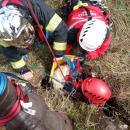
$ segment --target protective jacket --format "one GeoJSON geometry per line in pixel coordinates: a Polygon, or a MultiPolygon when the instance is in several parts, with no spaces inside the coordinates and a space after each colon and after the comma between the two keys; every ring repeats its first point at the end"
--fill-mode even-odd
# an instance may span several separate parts
{"type": "MultiPolygon", "coordinates": [[[[67,26],[57,14],[45,4],[44,0],[30,0],[30,2],[33,8],[33,10],[37,17],[39,22],[42,27],[44,32],[47,36],[49,41],[52,41],[53,39],[53,49],[56,56],[56,57],[60,57],[65,54],[64,53],[66,49],[67,33],[67,26]]],[[[4,55],[6,56],[11,63],[12,66],[15,71],[20,73],[23,74],[30,70],[26,67],[26,64],[22,56],[23,55],[28,51],[29,47],[26,49],[22,49],[2,43],[1,41],[0,43],[0,47],[2,47],[4,55]]],[[[5,6],[11,5],[15,5],[28,20],[32,22],[36,31],[37,34],[38,32],[37,25],[36,25],[32,16],[31,15],[29,8],[28,8],[25,0],[3,0],[1,3],[1,8],[5,6]]],[[[39,37],[38,40],[40,40],[39,37]]]]}
{"type": "MultiPolygon", "coordinates": [[[[68,17],[67,23],[68,27],[69,30],[68,35],[69,36],[67,40],[68,44],[69,44],[67,48],[67,53],[69,53],[69,51],[70,51],[72,47],[69,45],[73,45],[73,44],[78,42],[78,39],[79,31],[87,21],[92,19],[93,18],[99,19],[103,21],[108,25],[109,25],[109,14],[103,12],[102,9],[96,6],[94,6],[90,4],[87,5],[89,6],[82,6],[79,8],[72,10],[72,11],[68,17]]],[[[110,42],[110,34],[109,31],[105,40],[101,46],[101,47],[95,50],[96,51],[87,52],[87,58],[90,59],[94,59],[99,57],[103,55],[104,55],[104,54],[107,50],[109,46],[110,42]]]]}

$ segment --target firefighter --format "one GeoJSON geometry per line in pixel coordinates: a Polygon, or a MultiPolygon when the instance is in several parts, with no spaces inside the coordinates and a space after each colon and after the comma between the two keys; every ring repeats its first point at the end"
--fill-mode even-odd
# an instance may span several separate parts
{"type": "Polygon", "coordinates": [[[84,0],[80,1],[76,0],[71,0],[66,2],[62,9],[63,15],[65,17],[67,17],[68,32],[68,36],[67,43],[68,43],[66,53],[69,54],[73,47],[76,46],[77,43],[79,43],[82,54],[82,55],[86,60],[86,58],[90,60],[98,58],[101,56],[103,56],[108,49],[108,48],[110,44],[111,37],[110,36],[110,30],[109,25],[111,25],[110,15],[108,10],[106,10],[106,9],[103,3],[104,3],[104,1],[98,0],[84,0]]]}
{"type": "Polygon", "coordinates": [[[29,1],[38,20],[45,34],[48,38],[48,40],[52,41],[53,45],[53,50],[55,55],[57,59],[62,57],[63,56],[66,49],[67,33],[67,27],[66,25],[58,15],[50,8],[45,4],[44,0],[4,0],[1,2],[0,15],[0,48],[2,48],[2,52],[5,56],[10,62],[12,66],[14,71],[21,74],[24,79],[28,80],[32,78],[33,74],[32,70],[27,67],[23,57],[33,45],[34,41],[36,38],[40,41],[42,36],[40,36],[39,29],[29,8],[27,3],[25,2],[29,1]]]}

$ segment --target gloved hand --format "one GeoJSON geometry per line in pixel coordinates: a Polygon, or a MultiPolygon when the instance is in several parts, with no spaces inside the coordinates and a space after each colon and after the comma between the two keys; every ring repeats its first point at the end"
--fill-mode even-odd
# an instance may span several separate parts
{"type": "Polygon", "coordinates": [[[31,70],[27,72],[23,74],[22,73],[22,78],[26,80],[31,80],[33,77],[33,71],[31,70]]]}

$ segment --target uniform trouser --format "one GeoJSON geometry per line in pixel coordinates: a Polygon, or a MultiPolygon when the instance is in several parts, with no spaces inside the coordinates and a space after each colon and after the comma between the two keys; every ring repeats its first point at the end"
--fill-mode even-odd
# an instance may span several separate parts
{"type": "MultiPolygon", "coordinates": [[[[21,60],[23,55],[25,55],[30,51],[26,49],[21,49],[13,46],[7,47],[0,46],[0,54],[3,54],[8,61],[11,62],[17,63],[17,62],[21,60]]],[[[29,70],[26,65],[23,65],[23,67],[17,68],[16,69],[12,66],[14,71],[18,73],[23,74],[29,71],[29,70]]]]}
{"type": "Polygon", "coordinates": [[[8,47],[4,47],[0,46],[0,53],[4,55],[6,57],[8,61],[13,62],[20,60],[22,56],[28,53],[28,50],[26,49],[20,49],[16,47],[12,46],[8,47]]]}

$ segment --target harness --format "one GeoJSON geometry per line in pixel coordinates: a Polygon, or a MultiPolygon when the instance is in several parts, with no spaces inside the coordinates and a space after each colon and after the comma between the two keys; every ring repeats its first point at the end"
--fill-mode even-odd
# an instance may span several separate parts
{"type": "Polygon", "coordinates": [[[106,24],[109,24],[109,20],[110,14],[108,11],[106,14],[103,14],[102,10],[98,7],[91,5],[86,4],[88,3],[83,3],[81,2],[79,3],[75,6],[74,7],[72,13],[73,15],[73,12],[78,11],[79,8],[82,8],[86,11],[87,15],[87,19],[81,17],[78,21],[78,18],[77,21],[76,21],[70,25],[68,30],[70,30],[76,26],[77,25],[83,22],[85,22],[91,20],[93,17],[91,11],[92,11],[99,15],[103,20],[106,24]]]}
{"type": "Polygon", "coordinates": [[[80,64],[80,59],[74,59],[73,61],[69,61],[71,60],[66,56],[64,56],[64,58],[67,64],[70,68],[70,71],[68,75],[66,76],[65,77],[65,82],[66,80],[64,87],[62,88],[68,92],[69,92],[73,95],[74,95],[75,98],[78,93],[79,96],[79,91],[81,87],[82,82],[83,82],[81,71],[82,68],[80,64]]]}

